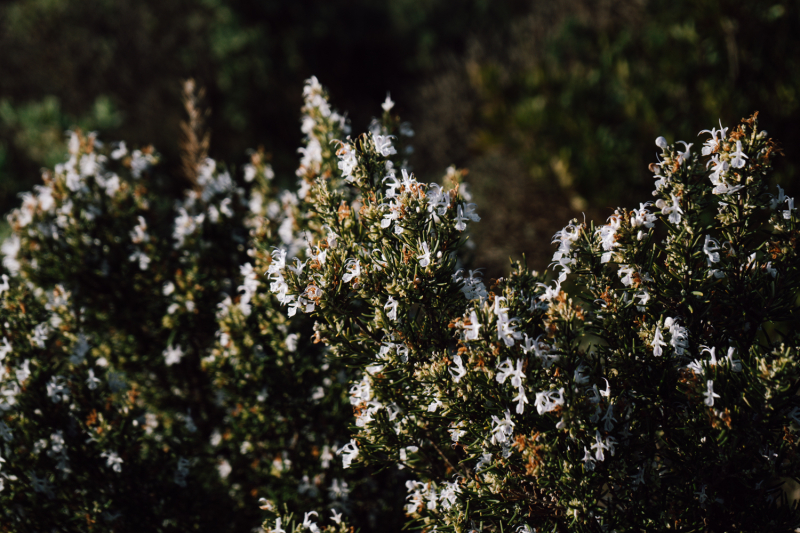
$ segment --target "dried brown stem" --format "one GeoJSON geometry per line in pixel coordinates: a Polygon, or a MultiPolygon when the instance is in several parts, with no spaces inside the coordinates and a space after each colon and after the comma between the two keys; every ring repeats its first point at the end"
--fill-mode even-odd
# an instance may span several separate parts
{"type": "Polygon", "coordinates": [[[182,172],[185,178],[196,188],[198,187],[198,173],[200,167],[208,156],[208,151],[211,133],[206,130],[206,120],[210,114],[210,110],[202,108],[201,102],[206,94],[204,88],[197,89],[194,79],[184,80],[182,97],[188,120],[181,121],[181,134],[180,147],[182,172]]]}

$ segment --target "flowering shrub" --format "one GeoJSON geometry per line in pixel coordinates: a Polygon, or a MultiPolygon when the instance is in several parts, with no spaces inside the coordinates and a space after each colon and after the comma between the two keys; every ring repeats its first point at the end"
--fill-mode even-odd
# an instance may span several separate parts
{"type": "Polygon", "coordinates": [[[350,391],[356,417],[353,439],[338,451],[344,464],[392,464],[412,472],[405,511],[423,527],[454,529],[624,530],[658,528],[726,530],[784,529],[798,526],[797,508],[787,504],[790,482],[797,478],[797,331],[785,324],[795,316],[798,273],[794,242],[797,237],[793,198],[769,194],[766,177],[778,148],[757,126],[755,115],[730,132],[724,128],[701,132],[705,139],[700,153],[689,144],[671,145],[659,137],[660,159],[654,164],[656,201],[617,211],[601,227],[574,220],[555,236],[554,282],[517,264],[509,276],[485,286],[474,271],[461,270],[457,254],[467,225],[479,219],[460,188],[458,171],[450,171],[448,188],[420,183],[396,161],[388,119],[357,139],[339,139],[337,153],[318,158],[320,177],[310,189],[308,249],[293,260],[280,248],[273,253],[271,288],[285,304],[316,317],[315,334],[338,356],[363,369],[350,391]]]}
{"type": "Polygon", "coordinates": [[[264,154],[256,151],[240,177],[197,152],[187,167],[191,188],[171,204],[154,152],[101,145],[90,136],[73,135],[70,156],[10,218],[14,232],[4,246],[6,268],[16,276],[4,289],[3,440],[14,469],[1,469],[0,499],[9,518],[43,527],[59,518],[123,531],[137,520],[152,530],[245,530],[271,513],[263,527],[276,533],[392,526],[391,509],[403,511],[417,528],[461,531],[790,530],[800,525],[791,490],[798,475],[797,434],[800,430],[796,319],[798,277],[794,199],[769,191],[767,177],[778,148],[752,117],[737,127],[702,131],[703,146],[655,140],[662,154],[650,167],[655,176],[654,201],[615,211],[603,225],[573,220],[554,237],[553,276],[515,264],[507,278],[485,281],[462,260],[470,225],[480,221],[457,168],[448,169],[442,184],[418,182],[404,159],[412,129],[393,115],[390,97],[367,133],[352,138],[345,117],[334,110],[315,78],[306,84],[297,192],[278,191],[264,154]],[[139,517],[130,502],[155,502],[139,517]],[[78,493],[85,504],[64,503],[78,493]]]}
{"type": "MultiPolygon", "coordinates": [[[[1,410],[0,433],[4,447],[0,460],[0,498],[4,525],[16,531],[49,529],[61,523],[73,529],[99,526],[113,528],[122,513],[130,513],[134,500],[131,496],[143,485],[146,493],[163,480],[154,473],[170,463],[170,457],[147,442],[147,414],[134,404],[139,391],[128,386],[124,374],[111,368],[107,359],[92,349],[93,339],[81,333],[80,320],[73,312],[69,295],[62,287],[35,293],[4,276],[1,316],[3,326],[0,377],[1,410]]],[[[163,502],[146,499],[138,501],[147,508],[131,523],[147,528],[152,509],[164,506],[163,502]]]]}
{"type": "MultiPolygon", "coordinates": [[[[279,195],[271,185],[272,171],[257,152],[239,180],[211,159],[199,159],[190,188],[173,202],[169,200],[170,183],[158,171],[158,156],[150,149],[130,152],[123,142],[109,147],[91,136],[71,135],[69,160],[44,176],[45,184],[23,199],[23,206],[10,215],[13,233],[4,246],[6,268],[31,286],[71,293],[68,308],[96,354],[133,390],[130,419],[144,433],[135,449],[147,446],[164,451],[158,462],[146,453],[140,460],[159,474],[151,479],[158,491],[145,484],[131,487],[130,501],[159,500],[159,505],[146,504],[154,513],[141,527],[181,531],[197,527],[216,531],[248,529],[260,522],[259,498],[323,510],[326,505],[350,514],[353,524],[377,522],[389,506],[382,494],[393,487],[390,475],[347,474],[332,453],[349,438],[346,422],[351,416],[347,399],[348,368],[310,343],[311,325],[302,315],[288,320],[268,292],[259,291],[264,255],[249,246],[250,233],[262,243],[301,246],[302,239],[297,195],[285,191],[279,195]],[[350,494],[372,496],[351,501],[350,494]]],[[[74,394],[94,385],[83,379],[65,381],[74,394]]],[[[132,506],[117,509],[121,523],[134,525],[132,506]]],[[[100,513],[114,501],[97,496],[100,513]]],[[[33,366],[53,366],[40,356],[31,360],[33,366]]],[[[45,496],[28,491],[32,503],[45,496]]],[[[136,431],[122,432],[136,444],[136,431]]],[[[55,521],[54,515],[43,513],[43,520],[55,521]]],[[[83,485],[71,477],[70,488],[83,485]]],[[[119,455],[130,465],[135,458],[119,455]]],[[[71,455],[73,439],[64,448],[71,455]]],[[[30,488],[26,477],[20,486],[30,488]]]]}

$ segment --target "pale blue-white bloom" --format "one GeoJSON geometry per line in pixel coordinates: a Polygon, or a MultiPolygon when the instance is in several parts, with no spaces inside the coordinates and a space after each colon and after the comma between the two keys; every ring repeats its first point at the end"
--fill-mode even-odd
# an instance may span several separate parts
{"type": "Polygon", "coordinates": [[[744,167],[746,163],[744,159],[748,159],[748,157],[742,150],[742,144],[740,140],[736,140],[736,151],[731,154],[731,166],[734,168],[740,168],[744,167]]]}
{"type": "Polygon", "coordinates": [[[341,447],[336,453],[342,456],[343,468],[349,468],[351,463],[358,455],[358,449],[355,440],[351,438],[350,442],[341,447]]]}
{"type": "Polygon", "coordinates": [[[715,398],[720,398],[720,396],[714,392],[713,387],[713,380],[707,380],[707,391],[703,394],[705,397],[704,403],[706,406],[713,407],[715,398]]]}
{"type": "Polygon", "coordinates": [[[455,368],[449,368],[449,371],[452,377],[454,382],[457,383],[467,374],[467,370],[463,365],[462,359],[460,355],[456,355],[454,358],[454,362],[455,368]]]}

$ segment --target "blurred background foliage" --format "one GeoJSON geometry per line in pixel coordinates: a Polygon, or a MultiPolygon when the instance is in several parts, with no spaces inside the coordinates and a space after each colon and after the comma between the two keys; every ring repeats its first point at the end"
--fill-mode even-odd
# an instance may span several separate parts
{"type": "Polygon", "coordinates": [[[283,183],[291,185],[300,141],[299,114],[303,79],[315,74],[329,89],[336,107],[349,111],[356,133],[364,130],[389,90],[403,119],[411,120],[417,134],[411,163],[421,180],[437,180],[450,163],[464,168],[484,222],[475,226],[476,262],[494,276],[505,273],[509,257],[525,253],[531,265],[543,269],[553,252],[549,238],[573,216],[605,219],[616,205],[634,206],[649,198],[653,180],[646,167],[656,158],[655,136],[701,144],[696,133],[719,123],[729,127],[758,109],[761,124],[784,145],[787,156],[778,162],[778,179],[793,195],[799,190],[789,178],[797,174],[800,107],[800,5],[790,0],[585,0],[491,1],[395,0],[391,2],[310,0],[248,2],[241,0],[7,0],[0,5],[0,203],[3,212],[18,204],[17,194],[38,182],[40,168],[52,165],[65,154],[64,129],[98,130],[103,140],[125,139],[130,145],[155,145],[178,176],[181,79],[192,77],[206,89],[212,135],[210,156],[235,164],[245,163],[247,150],[263,145],[283,183]]]}

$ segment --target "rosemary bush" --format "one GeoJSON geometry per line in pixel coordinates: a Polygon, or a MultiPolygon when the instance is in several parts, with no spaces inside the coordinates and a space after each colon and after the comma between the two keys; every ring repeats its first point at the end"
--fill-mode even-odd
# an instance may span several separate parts
{"type": "MultiPolygon", "coordinates": [[[[797,330],[787,325],[795,318],[798,280],[794,199],[768,192],[767,176],[778,147],[758,128],[755,115],[736,127],[701,131],[702,147],[656,139],[661,155],[650,167],[655,175],[654,199],[632,210],[620,208],[602,225],[573,220],[555,236],[554,281],[517,263],[509,276],[484,285],[474,271],[464,271],[458,261],[467,226],[478,219],[454,169],[445,178],[446,186],[418,183],[398,161],[393,142],[400,133],[388,113],[365,135],[337,140],[338,151],[318,153],[316,179],[308,193],[309,248],[296,259],[276,248],[269,271],[272,290],[293,313],[297,308],[315,317],[315,337],[329,345],[332,353],[363,371],[350,390],[355,417],[353,439],[338,451],[344,464],[396,465],[411,472],[405,509],[418,527],[457,530],[625,531],[659,529],[726,531],[790,530],[798,525],[798,510],[788,491],[797,476],[798,387],[797,330]]],[[[309,145],[328,135],[324,100],[311,101],[309,145]]]]}
{"type": "Polygon", "coordinates": [[[798,475],[797,434],[800,429],[797,306],[796,215],[793,199],[769,188],[769,170],[779,149],[751,116],[736,127],[701,131],[703,146],[657,139],[653,199],[634,209],[617,209],[604,224],[573,220],[555,236],[552,274],[538,273],[516,263],[507,277],[484,282],[466,263],[469,227],[480,220],[458,169],[448,168],[441,184],[417,182],[404,159],[413,130],[393,114],[390,97],[367,133],[352,138],[347,120],[333,108],[315,77],[305,86],[297,191],[278,191],[265,154],[256,151],[239,174],[204,156],[206,140],[197,123],[187,124],[184,167],[188,188],[176,199],[152,149],[130,151],[123,143],[104,145],[90,135],[72,134],[69,160],[45,175],[44,183],[9,216],[14,231],[3,247],[7,272],[2,289],[0,501],[7,530],[244,531],[260,523],[271,532],[396,528],[396,512],[405,513],[414,529],[452,531],[790,531],[800,525],[794,489],[798,475]]]}

